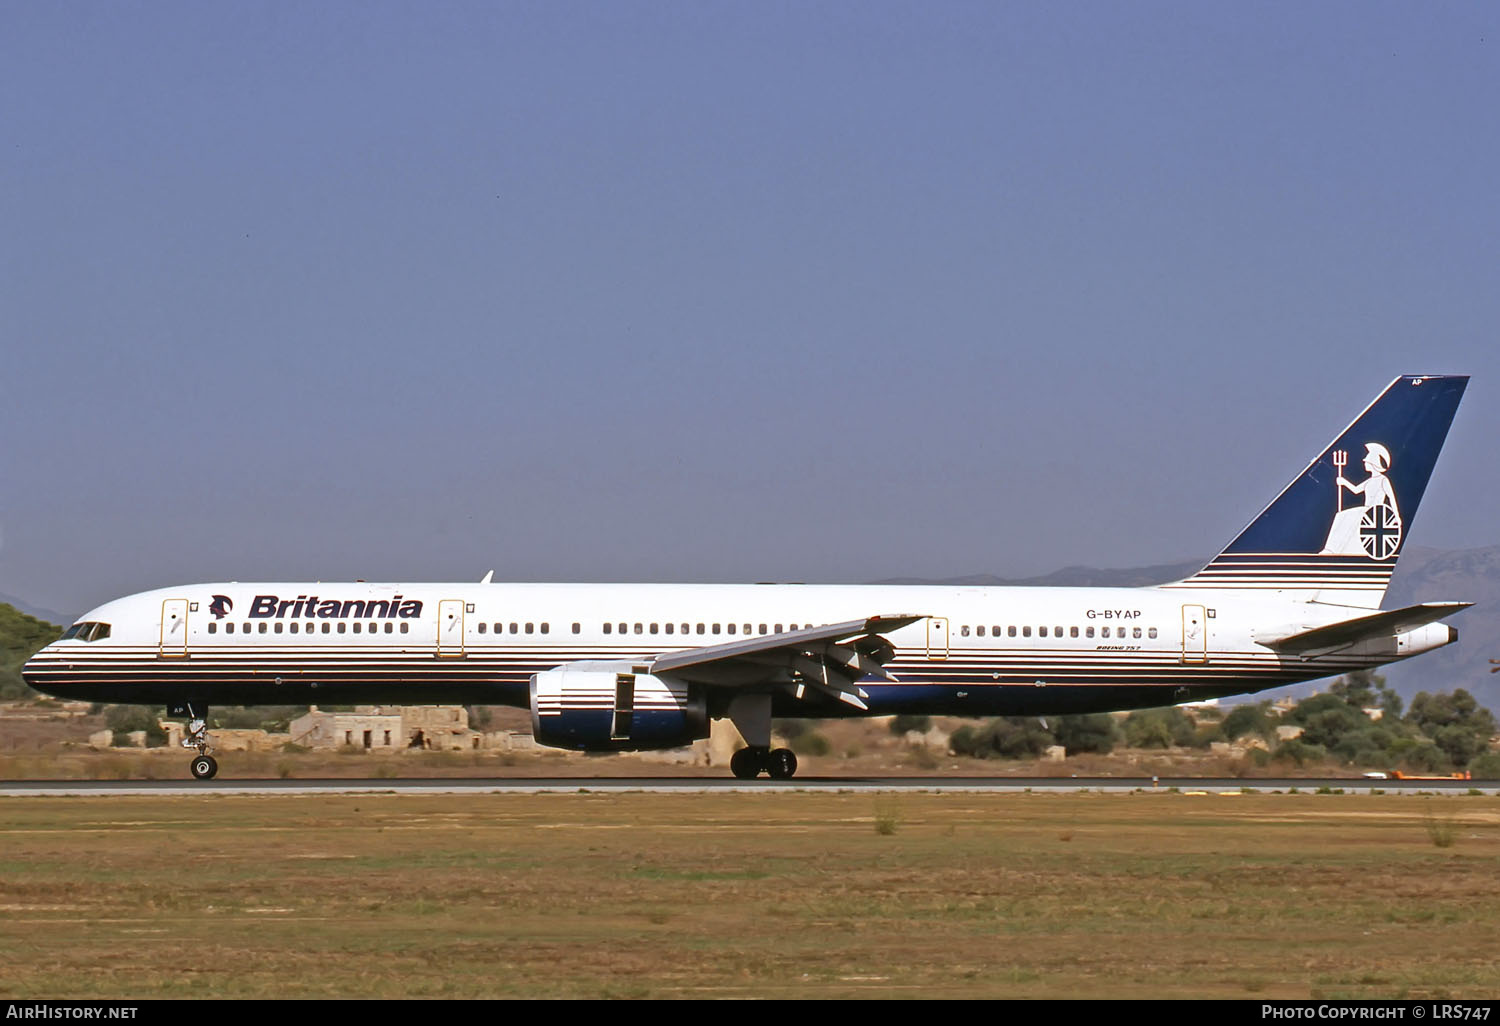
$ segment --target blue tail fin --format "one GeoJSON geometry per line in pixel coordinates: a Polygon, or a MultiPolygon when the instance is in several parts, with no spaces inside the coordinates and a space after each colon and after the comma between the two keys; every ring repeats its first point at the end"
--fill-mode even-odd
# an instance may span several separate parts
{"type": "Polygon", "coordinates": [[[1202,571],[1169,587],[1253,589],[1299,593],[1296,597],[1368,608],[1378,608],[1468,381],[1467,376],[1404,376],[1394,381],[1202,571]]]}

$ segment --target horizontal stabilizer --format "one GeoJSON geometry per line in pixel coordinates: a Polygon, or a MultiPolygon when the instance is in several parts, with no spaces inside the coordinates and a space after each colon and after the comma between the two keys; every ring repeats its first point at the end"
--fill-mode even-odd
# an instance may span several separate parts
{"type": "Polygon", "coordinates": [[[1345,646],[1363,641],[1392,637],[1436,621],[1467,608],[1473,604],[1469,602],[1428,602],[1393,610],[1383,611],[1311,629],[1270,638],[1256,638],[1262,643],[1279,650],[1294,653],[1345,646]]]}

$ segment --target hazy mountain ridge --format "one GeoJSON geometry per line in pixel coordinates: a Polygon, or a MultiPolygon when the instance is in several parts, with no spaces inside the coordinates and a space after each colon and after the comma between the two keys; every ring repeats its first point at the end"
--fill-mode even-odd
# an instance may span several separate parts
{"type": "Polygon", "coordinates": [[[1406,697],[1419,692],[1466,688],[1487,708],[1500,708],[1500,675],[1491,674],[1490,658],[1500,658],[1500,545],[1477,549],[1451,550],[1412,548],[1404,551],[1383,604],[1389,609],[1425,601],[1455,600],[1475,602],[1474,606],[1448,620],[1458,631],[1458,643],[1384,669],[1388,683],[1406,697]]]}
{"type": "Polygon", "coordinates": [[[1083,566],[1069,566],[1043,576],[1015,579],[986,574],[941,579],[899,578],[883,580],[874,583],[898,585],[923,585],[1065,587],[1144,587],[1179,580],[1202,569],[1208,559],[1157,565],[1135,568],[1118,568],[1106,569],[1083,566]]]}
{"type": "Polygon", "coordinates": [[[57,624],[70,624],[73,618],[46,608],[35,606],[19,598],[5,594],[0,593],[0,604],[8,604],[20,612],[47,622],[57,624]]]}

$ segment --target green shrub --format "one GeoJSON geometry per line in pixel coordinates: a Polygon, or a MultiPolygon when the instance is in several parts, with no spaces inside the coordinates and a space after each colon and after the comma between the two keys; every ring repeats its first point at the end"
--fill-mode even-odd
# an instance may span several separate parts
{"type": "Polygon", "coordinates": [[[932,717],[925,715],[899,714],[892,718],[889,727],[891,733],[900,736],[910,731],[925,733],[932,728],[932,717]]]}
{"type": "Polygon", "coordinates": [[[1165,707],[1135,711],[1128,716],[1124,724],[1124,734],[1127,745],[1134,748],[1156,748],[1187,747],[1195,743],[1197,732],[1193,723],[1179,707],[1165,707]]]}
{"type": "Polygon", "coordinates": [[[1044,728],[1038,719],[1024,717],[1004,717],[991,720],[977,728],[966,725],[959,728],[950,739],[950,746],[956,754],[980,758],[1035,758],[1055,742],[1052,734],[1044,728]]]}
{"type": "Polygon", "coordinates": [[[1300,739],[1291,739],[1278,746],[1271,756],[1274,760],[1280,762],[1291,762],[1301,768],[1309,763],[1322,761],[1327,758],[1327,752],[1321,746],[1310,744],[1300,739]]]}
{"type": "Polygon", "coordinates": [[[810,756],[826,756],[832,751],[832,745],[825,735],[815,730],[808,730],[788,739],[789,746],[796,754],[810,756]]]}
{"type": "Polygon", "coordinates": [[[1102,714],[1076,714],[1049,718],[1048,723],[1058,744],[1064,746],[1068,755],[1083,753],[1109,754],[1119,741],[1121,735],[1114,716],[1102,714]]]}
{"type": "Polygon", "coordinates": [[[1237,705],[1230,710],[1221,722],[1221,730],[1226,740],[1233,741],[1248,734],[1270,739],[1274,734],[1274,726],[1270,713],[1271,702],[1263,701],[1258,703],[1237,705]]]}
{"type": "Polygon", "coordinates": [[[1500,752],[1488,751],[1471,760],[1468,767],[1471,774],[1475,779],[1491,780],[1500,779],[1500,752]]]}

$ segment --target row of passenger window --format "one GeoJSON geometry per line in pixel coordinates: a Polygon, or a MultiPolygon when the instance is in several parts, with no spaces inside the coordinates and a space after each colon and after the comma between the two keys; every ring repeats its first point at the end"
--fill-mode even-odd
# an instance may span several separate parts
{"type": "MultiPolygon", "coordinates": [[[[292,621],[285,624],[279,620],[272,625],[263,621],[255,625],[248,623],[240,624],[240,632],[246,634],[252,633],[252,629],[256,628],[260,634],[273,633],[278,634],[287,633],[298,634],[301,626],[300,621],[292,621]]],[[[351,630],[356,634],[362,633],[363,622],[347,623],[343,621],[336,622],[321,621],[321,634],[335,633],[343,634],[351,630]]],[[[373,622],[368,625],[368,634],[380,633],[381,623],[373,622]]],[[[235,634],[236,626],[232,621],[223,625],[225,634],[235,634]]],[[[383,622],[384,633],[391,634],[397,630],[396,626],[390,622],[383,622]]],[[[308,622],[304,633],[312,634],[317,632],[318,623],[308,622]]],[[[213,634],[218,632],[219,623],[210,621],[207,626],[208,633],[213,634]]],[[[399,633],[409,633],[409,623],[404,621],[399,624],[399,633]]]]}
{"type": "MultiPolygon", "coordinates": [[[[606,622],[602,624],[602,633],[606,635],[619,634],[666,634],[731,635],[778,634],[783,632],[783,624],[685,623],[606,622]]],[[[477,633],[549,634],[550,623],[517,622],[488,624],[480,621],[476,626],[477,633]]],[[[571,626],[572,634],[581,634],[582,624],[575,621],[571,626]]],[[[797,630],[799,625],[791,624],[788,629],[797,630]]]]}
{"type": "MultiPolygon", "coordinates": [[[[1036,632],[1038,637],[1095,638],[1096,628],[1090,625],[1081,629],[1077,626],[1066,627],[1060,626],[1038,626],[1036,632]]],[[[1143,637],[1143,627],[1104,627],[1098,628],[1098,637],[1123,639],[1129,637],[1139,639],[1143,637]]],[[[989,626],[990,636],[998,638],[1003,636],[1011,638],[1033,636],[1032,626],[1012,626],[989,626]]],[[[985,637],[987,628],[984,624],[971,628],[976,637],[985,637]]],[[[1145,636],[1154,639],[1158,637],[1158,628],[1145,628],[1145,636]]],[[[961,636],[968,637],[972,633],[969,624],[960,627],[961,636]]]]}
{"type": "MultiPolygon", "coordinates": [[[[638,623],[631,624],[623,622],[617,624],[603,623],[603,633],[607,635],[613,632],[621,634],[631,633],[638,634],[648,633],[654,635],[660,633],[671,635],[675,632],[685,635],[693,634],[734,635],[741,633],[747,636],[757,634],[762,635],[783,633],[783,625],[779,623],[772,625],[765,624],[705,623],[638,623]]],[[[797,630],[800,626],[794,623],[786,626],[788,630],[797,630]]],[[[807,623],[806,628],[810,629],[812,625],[807,623]]]]}

